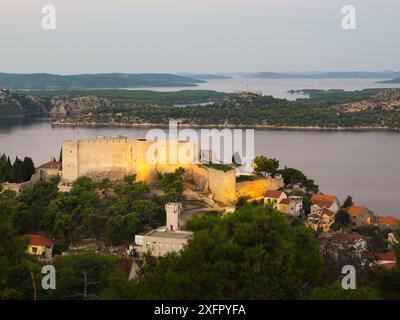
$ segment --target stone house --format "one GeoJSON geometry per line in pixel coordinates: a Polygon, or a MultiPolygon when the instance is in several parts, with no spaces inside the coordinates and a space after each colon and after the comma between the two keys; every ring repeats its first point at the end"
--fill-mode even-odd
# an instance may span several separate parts
{"type": "Polygon", "coordinates": [[[273,208],[274,209],[279,210],[278,207],[282,200],[287,199],[287,196],[283,191],[267,190],[265,194],[264,200],[264,204],[273,208]]]}
{"type": "Polygon", "coordinates": [[[324,208],[321,209],[313,212],[308,215],[307,220],[307,224],[312,230],[317,231],[329,232],[335,220],[335,216],[336,214],[328,209],[324,208]]]}
{"type": "Polygon", "coordinates": [[[400,223],[400,220],[394,217],[390,216],[377,216],[376,219],[376,223],[379,227],[383,228],[394,229],[398,227],[400,223]]]}
{"type": "Polygon", "coordinates": [[[311,198],[311,212],[320,210],[321,209],[325,208],[335,213],[339,210],[340,206],[340,203],[336,196],[332,195],[314,194],[311,198]]]}
{"type": "Polygon", "coordinates": [[[49,259],[52,258],[53,249],[54,245],[54,241],[51,239],[42,235],[34,234],[27,234],[25,237],[29,239],[28,248],[28,253],[34,255],[38,256],[41,258],[49,259]]]}
{"type": "Polygon", "coordinates": [[[303,197],[299,196],[289,196],[289,203],[288,210],[287,214],[294,216],[299,216],[303,214],[304,213],[303,206],[303,197]]]}
{"type": "Polygon", "coordinates": [[[352,205],[351,207],[347,209],[348,214],[350,215],[351,221],[353,227],[359,227],[363,226],[370,225],[374,222],[374,215],[372,211],[367,208],[363,206],[356,205],[352,205]]]}

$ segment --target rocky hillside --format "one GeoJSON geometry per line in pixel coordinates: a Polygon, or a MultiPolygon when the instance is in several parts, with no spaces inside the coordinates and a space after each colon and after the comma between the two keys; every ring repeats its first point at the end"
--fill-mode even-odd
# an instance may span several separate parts
{"type": "Polygon", "coordinates": [[[57,118],[61,116],[74,115],[79,114],[86,110],[94,110],[98,108],[108,109],[106,108],[116,106],[110,100],[93,96],[75,96],[39,97],[31,94],[15,93],[9,91],[9,90],[4,89],[0,91],[0,118],[20,117],[39,116],[49,116],[57,118]]]}
{"type": "Polygon", "coordinates": [[[12,93],[4,88],[0,92],[0,117],[15,117],[32,116],[43,115],[47,114],[47,108],[46,110],[47,100],[31,95],[12,93]]]}
{"type": "Polygon", "coordinates": [[[388,89],[384,91],[363,100],[347,103],[343,104],[339,106],[340,111],[345,112],[357,112],[369,110],[383,110],[387,111],[396,109],[400,107],[400,89],[388,89]]]}
{"type": "Polygon", "coordinates": [[[79,114],[87,110],[95,110],[98,108],[106,108],[115,107],[115,104],[110,101],[110,100],[93,96],[81,96],[75,97],[63,96],[61,97],[55,97],[50,100],[50,109],[49,114],[53,117],[63,117],[69,115],[74,115],[79,114]]]}
{"type": "Polygon", "coordinates": [[[5,116],[13,116],[22,115],[24,114],[24,110],[19,101],[12,97],[12,96],[8,90],[1,90],[0,93],[0,115],[5,116]]]}

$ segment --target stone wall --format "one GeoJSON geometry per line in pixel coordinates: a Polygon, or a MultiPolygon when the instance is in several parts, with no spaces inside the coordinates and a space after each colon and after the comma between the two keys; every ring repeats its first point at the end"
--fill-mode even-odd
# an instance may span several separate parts
{"type": "Polygon", "coordinates": [[[63,160],[63,180],[68,183],[72,182],[81,176],[88,176],[96,181],[105,178],[112,180],[118,180],[129,174],[136,174],[138,181],[142,181],[150,184],[156,182],[158,173],[174,172],[179,167],[186,169],[186,179],[193,180],[200,189],[206,192],[211,192],[214,196],[214,200],[229,206],[241,196],[252,198],[262,198],[267,190],[276,190],[283,187],[283,181],[279,179],[259,179],[251,181],[236,183],[235,169],[226,172],[192,163],[195,158],[194,152],[195,148],[194,144],[186,142],[166,141],[165,147],[154,145],[154,141],[141,139],[133,140],[122,137],[117,138],[75,141],[65,141],[62,148],[63,160]],[[172,158],[169,149],[176,145],[178,150],[188,150],[185,158],[172,158]],[[149,161],[147,154],[152,152],[157,156],[161,154],[166,154],[163,163],[156,157],[154,162],[149,161]]]}
{"type": "Polygon", "coordinates": [[[283,179],[272,179],[260,178],[253,181],[248,181],[240,182],[236,183],[236,187],[235,190],[237,198],[241,197],[245,197],[253,199],[259,199],[263,198],[267,190],[277,190],[283,187],[283,179]]]}
{"type": "Polygon", "coordinates": [[[160,147],[151,140],[140,139],[134,140],[123,137],[102,139],[101,138],[93,140],[67,141],[63,143],[63,180],[66,182],[72,182],[81,176],[87,176],[95,180],[100,180],[104,178],[108,178],[114,180],[122,179],[125,175],[133,174],[137,174],[137,180],[149,183],[154,183],[157,179],[157,173],[174,172],[178,167],[189,168],[192,164],[188,159],[182,162],[180,158],[170,159],[170,155],[169,148],[172,143],[176,143],[177,149],[184,148],[191,150],[192,143],[165,141],[166,150],[160,147]],[[152,163],[147,157],[148,153],[156,155],[152,163]],[[162,158],[161,154],[166,154],[166,158],[162,158]]]}
{"type": "Polygon", "coordinates": [[[191,169],[192,179],[200,189],[207,192],[211,192],[214,196],[214,200],[215,200],[224,204],[229,204],[233,203],[236,199],[235,192],[235,184],[236,180],[235,171],[233,170],[226,172],[219,170],[205,167],[201,165],[194,165],[191,169]]]}

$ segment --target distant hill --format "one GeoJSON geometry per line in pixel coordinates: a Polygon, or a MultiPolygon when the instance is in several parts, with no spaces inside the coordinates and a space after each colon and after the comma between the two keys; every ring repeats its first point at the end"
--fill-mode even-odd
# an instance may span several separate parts
{"type": "Polygon", "coordinates": [[[214,103],[205,105],[190,105],[182,108],[172,105],[148,105],[105,107],[99,106],[90,108],[81,112],[79,108],[75,108],[76,102],[71,100],[69,104],[78,111],[73,113],[66,110],[61,120],[54,120],[52,125],[76,125],[95,124],[99,125],[150,126],[158,127],[167,125],[171,119],[177,120],[182,126],[206,128],[218,127],[263,128],[324,129],[348,129],[376,130],[389,129],[400,130],[400,89],[365,89],[367,90],[347,91],[339,90],[317,91],[310,94],[310,99],[299,99],[292,101],[265,96],[249,92],[234,94],[214,103]]]}
{"type": "Polygon", "coordinates": [[[232,77],[230,76],[219,74],[186,74],[188,75],[183,75],[193,79],[202,80],[221,80],[232,79],[232,77]]]}
{"type": "Polygon", "coordinates": [[[251,78],[278,79],[387,79],[400,77],[400,72],[390,71],[371,72],[367,71],[351,71],[349,72],[298,72],[300,73],[292,72],[283,73],[269,72],[263,72],[247,74],[246,77],[251,78]]]}
{"type": "Polygon", "coordinates": [[[0,73],[0,88],[5,88],[13,90],[44,90],[97,89],[131,88],[150,87],[155,87],[194,86],[205,81],[184,76],[168,74],[125,74],[119,73],[97,74],[64,75],[46,74],[42,73],[34,74],[22,74],[0,73]]]}
{"type": "Polygon", "coordinates": [[[35,116],[44,115],[48,113],[48,109],[46,108],[49,104],[47,99],[27,94],[11,93],[9,90],[3,89],[0,92],[0,118],[20,117],[29,116],[35,116]]]}
{"type": "Polygon", "coordinates": [[[381,83],[387,83],[400,84],[400,77],[394,79],[378,82],[381,83]]]}
{"type": "Polygon", "coordinates": [[[207,103],[221,101],[230,96],[229,94],[208,90],[185,90],[173,92],[160,92],[145,90],[64,90],[50,90],[46,91],[34,90],[12,91],[5,89],[0,89],[0,118],[47,116],[57,117],[84,112],[87,109],[96,109],[100,108],[109,110],[113,109],[124,108],[130,109],[136,106],[153,106],[153,107],[207,103]]]}
{"type": "Polygon", "coordinates": [[[398,110],[400,106],[400,90],[396,89],[387,89],[367,98],[362,100],[356,101],[351,102],[340,105],[340,110],[343,112],[358,112],[365,111],[369,110],[370,112],[374,110],[383,110],[385,111],[398,110]]]}

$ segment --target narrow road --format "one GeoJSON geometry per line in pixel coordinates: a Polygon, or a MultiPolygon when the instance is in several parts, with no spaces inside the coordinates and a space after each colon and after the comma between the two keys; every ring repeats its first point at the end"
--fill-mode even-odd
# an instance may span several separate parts
{"type": "Polygon", "coordinates": [[[183,224],[187,223],[185,222],[191,219],[197,214],[201,212],[205,212],[220,211],[222,212],[225,211],[226,207],[215,207],[217,208],[212,207],[209,207],[205,208],[195,208],[184,210],[181,215],[181,219],[180,219],[183,224]]]}

